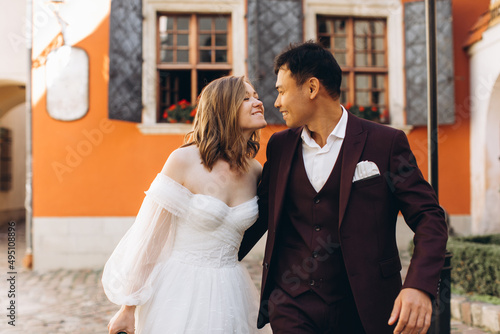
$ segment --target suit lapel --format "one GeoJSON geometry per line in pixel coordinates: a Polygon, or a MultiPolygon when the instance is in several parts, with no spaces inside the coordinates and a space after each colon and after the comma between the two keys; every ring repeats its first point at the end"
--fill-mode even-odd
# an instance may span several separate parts
{"type": "Polygon", "coordinates": [[[286,189],[293,160],[296,150],[301,138],[302,127],[289,131],[284,143],[280,148],[282,151],[278,166],[276,182],[274,201],[274,205],[270,207],[274,209],[273,216],[273,223],[277,226],[282,209],[286,189]]]}
{"type": "Polygon", "coordinates": [[[350,194],[352,185],[352,181],[357,163],[358,163],[366,141],[367,133],[363,128],[360,120],[356,117],[349,113],[345,137],[343,145],[344,145],[342,159],[340,188],[339,201],[339,228],[342,223],[350,194]]]}

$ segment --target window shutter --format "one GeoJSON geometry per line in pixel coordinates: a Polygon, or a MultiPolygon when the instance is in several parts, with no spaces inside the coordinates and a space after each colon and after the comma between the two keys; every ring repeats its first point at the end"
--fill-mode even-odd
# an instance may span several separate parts
{"type": "MultiPolygon", "coordinates": [[[[406,104],[407,124],[412,125],[427,125],[427,70],[426,37],[425,5],[423,1],[404,3],[405,34],[406,104]]],[[[451,0],[437,0],[436,5],[437,41],[437,58],[438,120],[438,124],[453,124],[455,120],[454,77],[452,16],[451,0]]]]}
{"type": "Polygon", "coordinates": [[[274,106],[274,102],[277,95],[275,86],[276,80],[276,76],[274,73],[274,58],[291,43],[295,43],[303,41],[303,25],[302,0],[248,0],[248,67],[250,79],[255,86],[256,90],[260,95],[266,110],[266,119],[269,124],[284,124],[282,116],[274,106]]]}
{"type": "Polygon", "coordinates": [[[109,103],[108,108],[109,118],[112,119],[134,122],[141,122],[142,114],[142,28],[143,21],[142,6],[142,0],[111,0],[110,28],[109,53],[109,80],[108,93],[109,103]]]}

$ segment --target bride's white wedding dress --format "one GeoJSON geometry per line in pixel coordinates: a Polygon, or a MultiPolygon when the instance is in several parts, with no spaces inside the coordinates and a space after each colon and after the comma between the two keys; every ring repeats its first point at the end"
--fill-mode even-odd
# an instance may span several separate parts
{"type": "Polygon", "coordinates": [[[212,196],[192,193],[185,187],[163,174],[158,174],[148,191],[135,222],[120,242],[106,264],[103,274],[102,282],[106,294],[111,301],[119,305],[140,305],[136,312],[136,334],[225,333],[263,333],[256,328],[258,308],[258,292],[245,267],[237,261],[237,253],[244,232],[258,217],[257,197],[235,207],[230,207],[220,200],[212,196]]]}

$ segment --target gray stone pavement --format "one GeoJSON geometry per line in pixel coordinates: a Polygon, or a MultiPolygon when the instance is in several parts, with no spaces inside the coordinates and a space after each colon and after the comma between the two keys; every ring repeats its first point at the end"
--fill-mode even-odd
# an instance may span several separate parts
{"type": "MultiPolygon", "coordinates": [[[[11,275],[7,261],[7,226],[0,227],[0,334],[8,333],[67,334],[86,333],[107,334],[106,325],[119,307],[109,302],[104,294],[100,280],[103,270],[61,270],[42,272],[31,271],[22,267],[25,246],[24,237],[24,225],[18,223],[16,237],[16,261],[14,270],[17,274],[11,275]],[[16,309],[15,326],[8,325],[9,304],[12,299],[7,296],[10,289],[8,280],[12,276],[15,276],[15,303],[16,309]]],[[[260,286],[261,264],[261,257],[250,254],[244,261],[256,285],[260,286]]],[[[452,325],[452,334],[475,334],[488,333],[475,328],[471,328],[453,320],[452,325]]],[[[404,263],[408,263],[408,256],[403,254],[404,263]]]]}

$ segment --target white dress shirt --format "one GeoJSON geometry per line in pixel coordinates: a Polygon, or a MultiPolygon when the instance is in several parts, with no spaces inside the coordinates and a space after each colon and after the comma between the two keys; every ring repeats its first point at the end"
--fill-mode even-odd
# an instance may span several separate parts
{"type": "Polygon", "coordinates": [[[347,112],[342,105],[342,115],[338,123],[329,136],[328,136],[326,144],[321,148],[312,137],[309,130],[305,126],[301,134],[302,142],[302,151],[305,168],[309,181],[316,191],[319,192],[326,182],[332,171],[337,160],[345,136],[348,117],[347,112]]]}

